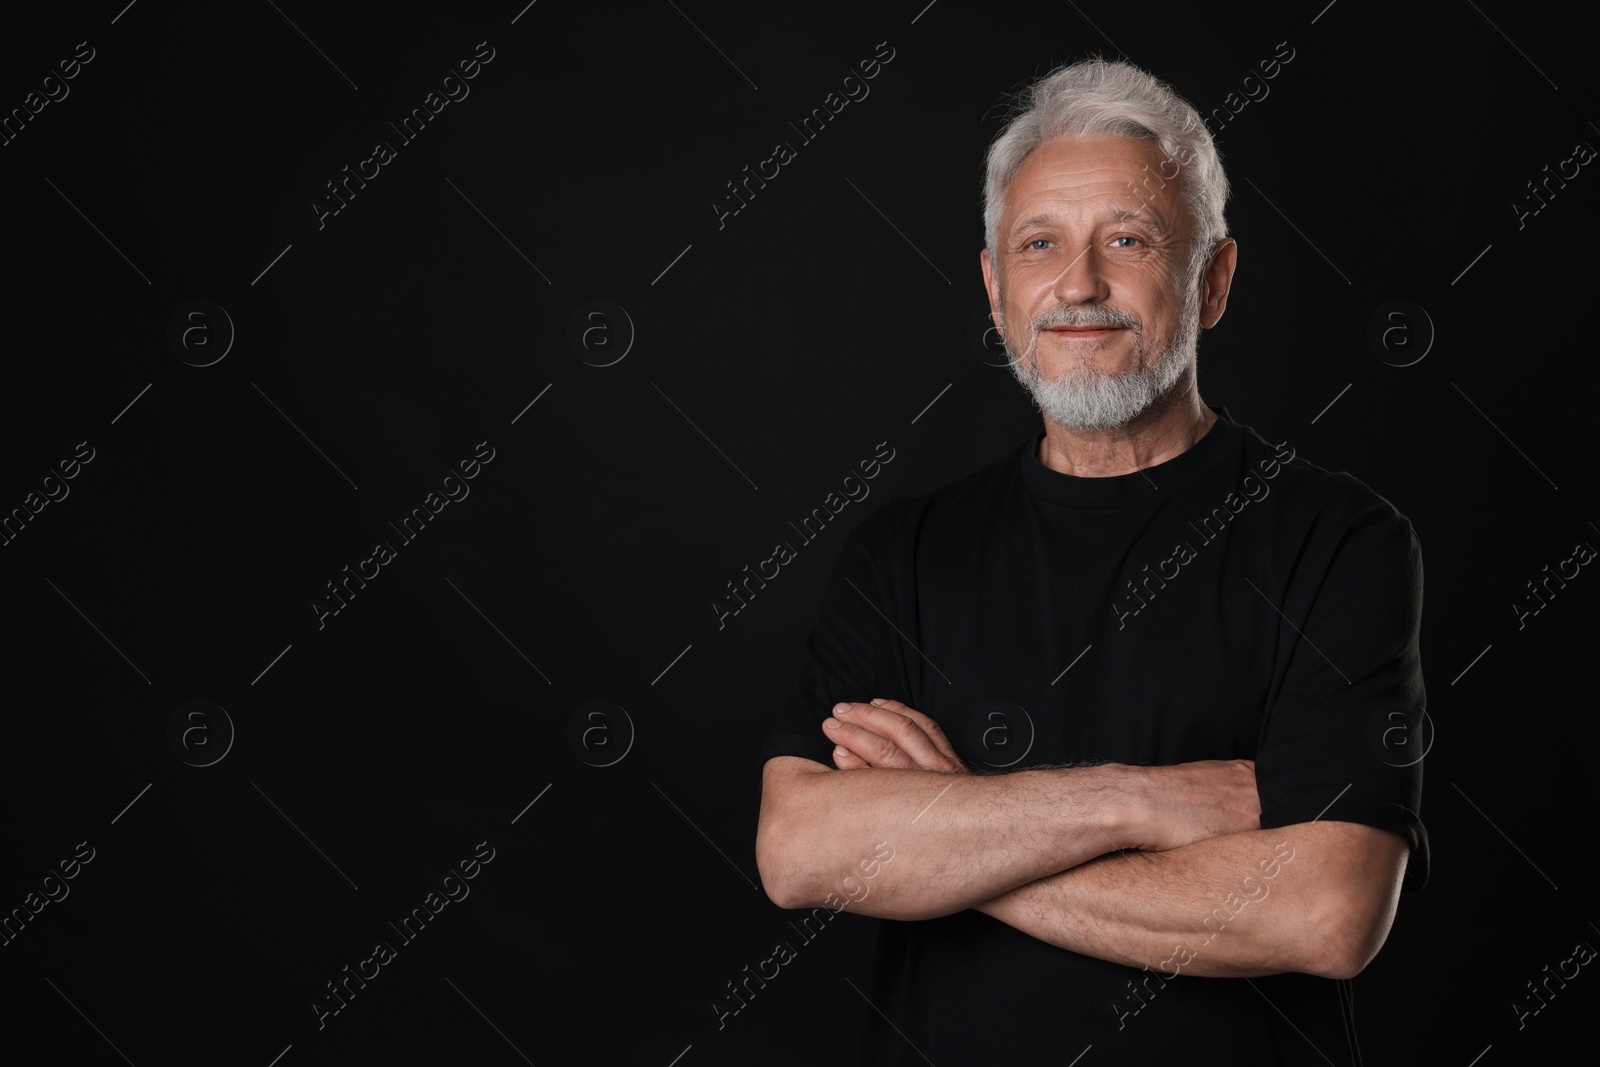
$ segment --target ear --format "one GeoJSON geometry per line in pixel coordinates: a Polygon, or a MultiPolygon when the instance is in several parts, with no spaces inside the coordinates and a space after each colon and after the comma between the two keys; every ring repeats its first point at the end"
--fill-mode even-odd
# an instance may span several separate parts
{"type": "Polygon", "coordinates": [[[1202,291],[1202,304],[1200,314],[1200,327],[1209,329],[1217,323],[1224,313],[1237,259],[1237,242],[1231,238],[1224,238],[1216,244],[1201,277],[1202,291]]]}
{"type": "Polygon", "coordinates": [[[997,266],[991,259],[988,248],[980,250],[980,265],[991,310],[991,323],[1004,334],[1003,314],[999,298],[999,290],[997,276],[997,266]]]}

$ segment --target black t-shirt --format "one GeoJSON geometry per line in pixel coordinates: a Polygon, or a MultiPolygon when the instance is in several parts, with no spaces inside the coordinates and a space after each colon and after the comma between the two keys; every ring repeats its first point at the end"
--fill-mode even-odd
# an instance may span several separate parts
{"type": "MultiPolygon", "coordinates": [[[[838,700],[898,699],[938,721],[968,766],[999,771],[1086,761],[1164,765],[1204,759],[1253,758],[1265,829],[1323,819],[1371,825],[1403,835],[1411,850],[1403,887],[1418,890],[1427,877],[1428,847],[1419,812],[1424,692],[1419,653],[1422,559],[1412,525],[1390,503],[1350,476],[1316,467],[1217,410],[1218,420],[1193,447],[1162,464],[1119,477],[1082,478],[1051,471],[1036,459],[1037,437],[977,473],[927,494],[888,501],[849,532],[807,645],[807,662],[761,756],[795,755],[832,766],[832,746],[819,726],[838,700]]],[[[1357,1064],[1350,983],[1300,974],[1241,979],[1157,975],[1056,948],[977,911],[969,910],[928,921],[881,921],[874,980],[862,1038],[862,1064],[1067,1063],[1092,1044],[1094,1064],[1148,1064],[1170,1055],[1190,1064],[1357,1064]]]]}

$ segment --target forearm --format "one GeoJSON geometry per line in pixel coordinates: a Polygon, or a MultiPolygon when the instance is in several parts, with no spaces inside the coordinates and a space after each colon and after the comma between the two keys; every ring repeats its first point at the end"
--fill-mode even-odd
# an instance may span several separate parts
{"type": "Polygon", "coordinates": [[[1392,921],[1404,862],[1404,843],[1395,835],[1347,824],[1323,823],[1234,833],[1163,852],[1114,854],[1034,882],[977,905],[977,909],[1055,946],[1129,966],[1147,968],[1164,976],[1250,977],[1293,971],[1347,978],[1360,971],[1378,950],[1392,921]]]}
{"type": "Polygon", "coordinates": [[[951,913],[1127,845],[1122,813],[1125,778],[1137,768],[1106,766],[1026,771],[996,776],[958,775],[919,770],[881,769],[790,771],[779,789],[769,776],[764,792],[756,855],[771,898],[786,908],[845,905],[854,912],[895,919],[923,919],[951,913]]]}

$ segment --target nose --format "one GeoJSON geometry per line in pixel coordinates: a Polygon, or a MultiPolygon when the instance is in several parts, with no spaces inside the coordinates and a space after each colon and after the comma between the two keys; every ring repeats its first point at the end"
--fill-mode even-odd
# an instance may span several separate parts
{"type": "Polygon", "coordinates": [[[1080,249],[1072,250],[1062,268],[1051,284],[1052,294],[1059,303],[1066,305],[1105,302],[1109,296],[1109,286],[1097,251],[1091,242],[1080,249]]]}

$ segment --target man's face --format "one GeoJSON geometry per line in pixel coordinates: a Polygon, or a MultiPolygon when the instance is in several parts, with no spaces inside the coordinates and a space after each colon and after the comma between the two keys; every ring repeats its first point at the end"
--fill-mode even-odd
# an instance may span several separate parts
{"type": "Polygon", "coordinates": [[[983,255],[985,282],[1017,377],[1051,419],[1063,426],[1101,430],[1126,424],[1156,400],[1169,395],[1193,366],[1202,314],[1201,279],[1189,277],[1189,256],[1196,226],[1181,198],[1177,179],[1161,180],[1173,168],[1154,141],[1124,136],[1060,137],[1042,144],[1029,155],[1010,184],[996,241],[998,264],[983,255]]]}

